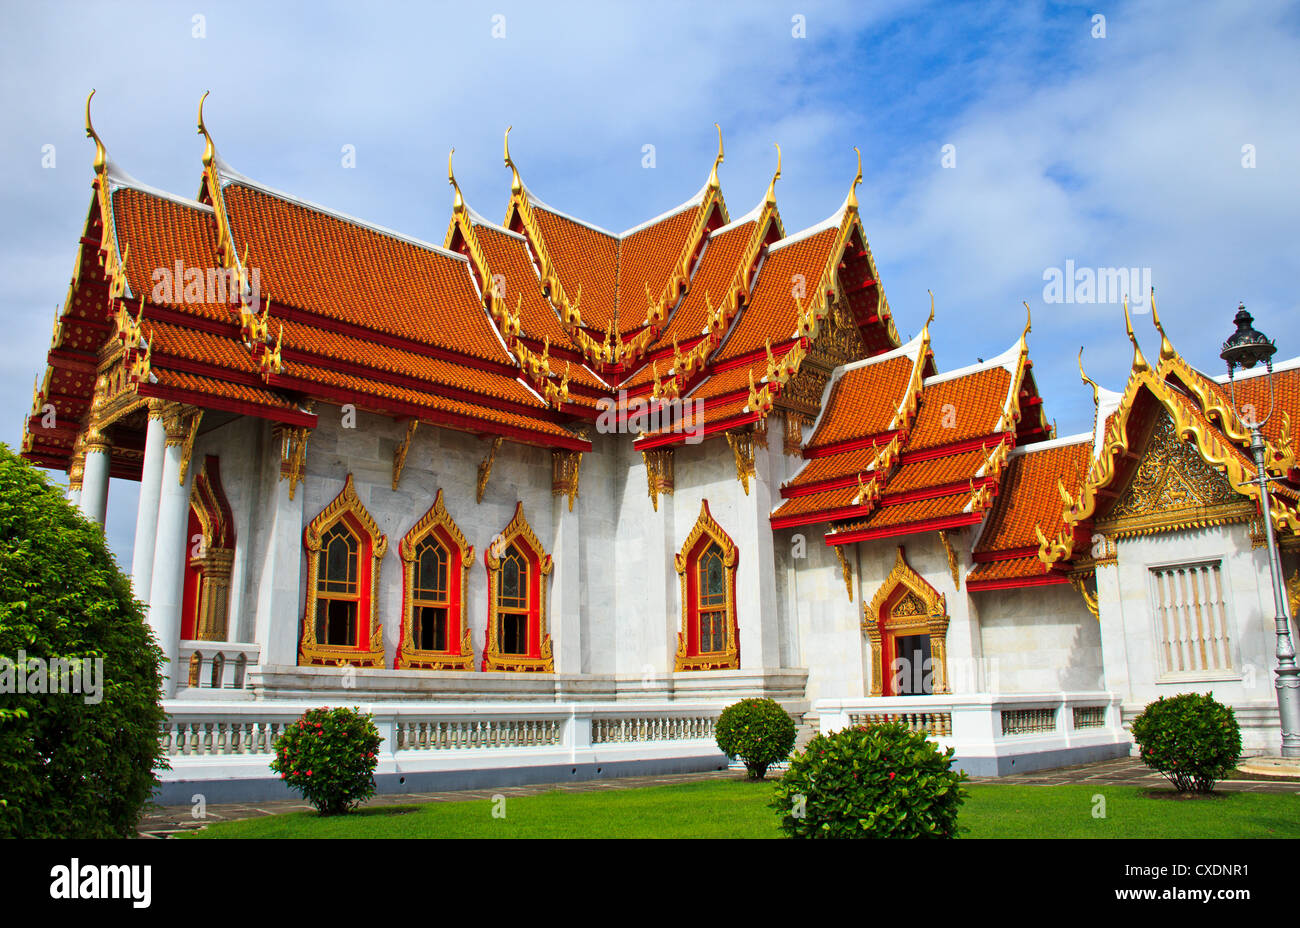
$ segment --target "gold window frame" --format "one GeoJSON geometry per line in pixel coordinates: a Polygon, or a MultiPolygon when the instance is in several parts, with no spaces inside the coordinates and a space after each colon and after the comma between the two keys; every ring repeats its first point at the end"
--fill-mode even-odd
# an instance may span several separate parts
{"type": "Polygon", "coordinates": [[[467,612],[468,571],[474,560],[475,551],[445,508],[443,492],[440,488],[431,507],[398,543],[398,554],[403,563],[403,593],[401,647],[394,661],[394,669],[457,670],[470,671],[474,669],[472,641],[467,612]],[[460,640],[456,643],[449,639],[446,651],[426,650],[417,648],[414,633],[415,586],[419,546],[430,536],[436,537],[439,528],[450,538],[454,549],[447,565],[449,578],[459,558],[461,574],[458,605],[449,601],[448,612],[455,608],[460,617],[460,640]]]}
{"type": "MultiPolygon", "coordinates": [[[[385,664],[381,625],[378,619],[379,584],[381,563],[387,548],[387,538],[356,495],[352,474],[348,473],[343,491],[308,524],[303,533],[307,560],[307,588],[303,624],[300,636],[299,665],[355,666],[381,668],[385,664]],[[370,540],[370,572],[366,594],[358,605],[358,622],[365,608],[370,618],[370,636],[368,645],[345,646],[329,645],[318,641],[316,632],[318,564],[324,533],[349,514],[370,540]]],[[[358,552],[359,570],[364,568],[364,552],[358,552]]]]}
{"type": "Polygon", "coordinates": [[[674,558],[681,590],[681,625],[674,662],[674,671],[724,669],[738,669],[740,665],[735,590],[735,574],[738,561],[738,548],[712,516],[707,501],[702,500],[700,513],[684,544],[674,558]],[[707,537],[721,548],[725,575],[725,645],[723,651],[690,655],[688,646],[690,623],[699,619],[695,604],[691,602],[689,572],[695,569],[697,559],[691,556],[701,540],[707,537]]]}
{"type": "Polygon", "coordinates": [[[488,585],[488,616],[482,666],[483,671],[530,672],[554,673],[553,647],[547,624],[547,581],[553,567],[552,556],[547,553],[526,519],[522,502],[518,502],[513,518],[504,531],[495,538],[485,551],[488,585]],[[538,617],[540,641],[540,657],[501,654],[498,642],[498,579],[504,555],[511,545],[521,540],[538,558],[539,588],[538,617]]]}

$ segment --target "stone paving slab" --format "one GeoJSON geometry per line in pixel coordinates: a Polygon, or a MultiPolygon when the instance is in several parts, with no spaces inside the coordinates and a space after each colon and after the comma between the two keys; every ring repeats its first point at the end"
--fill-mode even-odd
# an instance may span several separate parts
{"type": "MultiPolygon", "coordinates": [[[[724,779],[735,779],[744,775],[733,770],[617,778],[561,783],[512,786],[490,789],[389,794],[374,797],[362,806],[375,807],[442,802],[461,802],[490,799],[497,795],[512,797],[531,796],[553,791],[573,793],[617,790],[724,779]]],[[[1035,771],[996,778],[972,778],[971,782],[986,784],[1030,785],[1094,784],[1100,786],[1140,786],[1156,789],[1169,785],[1164,777],[1148,768],[1138,758],[1120,758],[1076,766],[1035,771]]],[[[312,810],[312,805],[298,800],[275,800],[256,803],[215,804],[207,807],[205,819],[195,820],[190,806],[151,807],[139,825],[140,837],[165,838],[200,829],[213,822],[231,821],[294,812],[312,810]]],[[[1250,792],[1300,793],[1300,782],[1282,782],[1263,780],[1225,780],[1216,785],[1216,790],[1250,792]]]]}

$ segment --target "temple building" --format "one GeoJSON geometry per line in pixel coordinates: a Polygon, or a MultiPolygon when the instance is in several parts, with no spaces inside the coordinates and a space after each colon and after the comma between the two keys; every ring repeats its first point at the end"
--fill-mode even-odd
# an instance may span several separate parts
{"type": "MultiPolygon", "coordinates": [[[[378,777],[382,790],[535,782],[718,766],[712,726],[721,707],[749,695],[776,698],[810,731],[898,718],[952,746],[970,773],[997,774],[1128,754],[1126,722],[1159,695],[1207,690],[1236,708],[1250,752],[1277,750],[1273,600],[1248,435],[1232,402],[1269,406],[1269,379],[1208,377],[1182,360],[1153,311],[1159,355],[1148,363],[1130,326],[1134,363],[1122,393],[1090,384],[1097,414],[1090,433],[1057,438],[1034,379],[1028,316],[1017,340],[992,360],[945,372],[929,346],[934,307],[915,339],[900,340],[858,210],[859,168],[842,203],[819,225],[788,233],[776,205],[780,164],[754,207],[733,218],[721,190],[722,139],[701,189],[677,208],[617,235],[539,201],[505,145],[510,184],[502,223],[490,222],[466,203],[448,161],[452,213],[440,246],[266,188],[220,158],[200,107],[201,177],[193,200],[142,185],[113,164],[89,119],[94,146],[93,189],[75,268],[23,431],[23,456],[69,475],[69,494],[88,518],[104,523],[110,477],[141,481],[131,579],[167,659],[164,800],[204,784],[209,800],[279,795],[267,763],[273,737],[310,705],[357,705],[374,713],[385,739],[378,777]]],[[[1264,430],[1275,496],[1269,513],[1293,579],[1300,545],[1300,478],[1289,424],[1300,408],[1300,363],[1280,363],[1272,380],[1277,410],[1264,430]]]]}

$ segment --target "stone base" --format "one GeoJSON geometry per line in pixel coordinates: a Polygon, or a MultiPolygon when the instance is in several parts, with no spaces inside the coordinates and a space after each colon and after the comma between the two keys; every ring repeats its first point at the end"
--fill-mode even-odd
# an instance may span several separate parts
{"type": "Polygon", "coordinates": [[[1285,758],[1277,756],[1256,756],[1247,761],[1238,764],[1238,769],[1242,772],[1260,776],[1287,778],[1300,778],[1300,758],[1285,758]]]}

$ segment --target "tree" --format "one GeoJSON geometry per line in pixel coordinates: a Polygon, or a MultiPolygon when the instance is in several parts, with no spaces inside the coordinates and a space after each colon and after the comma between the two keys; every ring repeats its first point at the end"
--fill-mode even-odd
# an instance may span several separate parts
{"type": "Polygon", "coordinates": [[[108,549],[101,528],[89,522],[65,500],[61,489],[0,443],[0,837],[133,837],[141,812],[158,783],[156,771],[166,767],[158,734],[163,721],[161,653],[144,619],[144,611],[108,549]]]}

